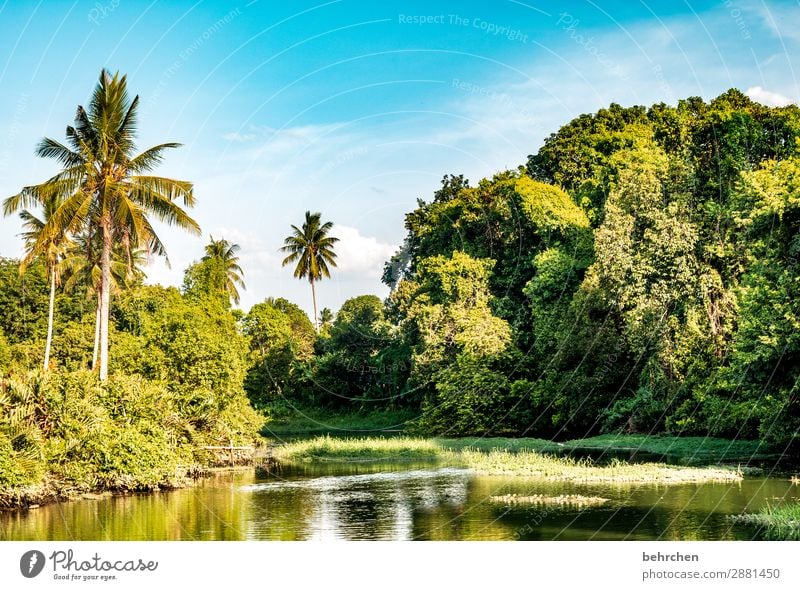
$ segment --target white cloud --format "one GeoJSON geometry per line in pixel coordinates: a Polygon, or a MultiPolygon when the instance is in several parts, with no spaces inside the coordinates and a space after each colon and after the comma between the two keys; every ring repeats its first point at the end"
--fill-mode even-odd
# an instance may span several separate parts
{"type": "Polygon", "coordinates": [[[337,254],[337,270],[343,273],[350,273],[373,277],[380,277],[383,271],[383,264],[397,251],[398,245],[381,242],[376,238],[362,235],[358,229],[344,225],[336,225],[332,233],[341,240],[334,246],[337,254]]]}
{"type": "Polygon", "coordinates": [[[782,107],[793,103],[793,100],[783,95],[776,92],[772,92],[764,89],[760,86],[755,86],[747,89],[745,93],[749,98],[766,106],[773,107],[782,107]]]}
{"type": "Polygon", "coordinates": [[[243,251],[240,257],[240,265],[248,276],[273,276],[281,268],[281,264],[283,257],[277,252],[273,252],[267,249],[243,251]]]}
{"type": "Polygon", "coordinates": [[[182,257],[176,258],[171,256],[169,267],[163,258],[155,258],[150,261],[145,268],[146,274],[145,284],[153,285],[174,286],[179,287],[183,281],[183,275],[185,270],[192,261],[182,257]]]}
{"type": "Polygon", "coordinates": [[[286,127],[278,129],[268,127],[252,128],[258,130],[259,136],[262,140],[259,146],[251,152],[254,157],[266,159],[273,162],[282,160],[286,158],[292,159],[297,157],[310,147],[317,145],[324,145],[332,141],[339,143],[343,138],[336,132],[343,128],[343,124],[322,124],[318,125],[307,125],[291,127],[286,127]]]}

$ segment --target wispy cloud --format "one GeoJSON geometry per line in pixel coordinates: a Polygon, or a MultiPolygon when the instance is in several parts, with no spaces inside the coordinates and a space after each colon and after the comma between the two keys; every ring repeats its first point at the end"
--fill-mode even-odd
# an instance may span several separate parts
{"type": "MultiPolygon", "coordinates": [[[[798,22],[795,31],[800,30],[800,9],[797,5],[765,8],[743,0],[732,5],[721,4],[705,12],[650,20],[627,25],[623,31],[613,28],[591,32],[593,44],[609,63],[616,64],[625,77],[615,76],[613,71],[587,56],[585,47],[572,41],[570,36],[535,47],[535,57],[495,70],[494,78],[454,79],[451,85],[453,96],[447,108],[452,115],[452,124],[440,127],[432,126],[426,131],[431,140],[458,147],[470,154],[479,154],[487,161],[513,166],[522,163],[528,153],[534,153],[545,137],[581,113],[591,113],[614,102],[627,106],[638,104],[646,106],[661,101],[674,104],[681,98],[699,96],[710,99],[732,87],[746,89],[751,98],[769,106],[782,106],[792,102],[797,90],[791,65],[791,51],[800,35],[785,36],[789,23],[798,22]],[[769,43],[756,43],[743,37],[755,35],[769,43]],[[775,35],[784,35],[779,39],[770,39],[765,30],[768,26],[775,35]]],[[[468,175],[476,180],[474,173],[482,167],[472,165],[468,175]]],[[[484,168],[481,174],[492,173],[484,168]]]]}
{"type": "Polygon", "coordinates": [[[257,135],[253,133],[230,132],[223,135],[223,139],[233,142],[249,142],[255,140],[257,137],[257,135]]]}
{"type": "Polygon", "coordinates": [[[756,14],[761,18],[765,26],[770,30],[774,37],[783,40],[789,39],[795,41],[800,41],[800,10],[797,3],[785,3],[747,2],[742,4],[746,11],[756,14]]]}

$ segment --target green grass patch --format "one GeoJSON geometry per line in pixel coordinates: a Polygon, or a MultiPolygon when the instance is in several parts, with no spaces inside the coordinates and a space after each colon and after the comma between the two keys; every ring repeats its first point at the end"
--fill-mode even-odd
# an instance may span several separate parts
{"type": "Polygon", "coordinates": [[[272,454],[275,459],[287,461],[308,460],[390,460],[445,459],[464,450],[517,452],[522,451],[553,451],[558,447],[551,442],[540,439],[474,438],[451,439],[398,436],[382,437],[339,437],[326,434],[321,436],[288,442],[275,447],[272,454]]]}
{"type": "Polygon", "coordinates": [[[764,442],[751,440],[731,440],[707,437],[684,437],[660,435],[621,435],[607,434],[590,438],[574,440],[563,443],[563,448],[573,450],[605,450],[619,452],[642,452],[680,458],[695,462],[732,461],[773,457],[771,448],[764,442]]]}
{"type": "Polygon", "coordinates": [[[502,444],[507,440],[519,441],[520,439],[481,439],[480,446],[469,446],[469,438],[460,440],[395,437],[340,438],[322,436],[278,445],[273,450],[272,459],[287,462],[318,461],[401,461],[424,459],[468,468],[479,474],[521,476],[554,481],[565,481],[581,483],[648,483],[659,484],[721,482],[737,481],[743,479],[740,471],[726,468],[670,466],[658,463],[630,463],[614,460],[605,465],[598,465],[588,460],[579,460],[542,453],[549,443],[538,439],[527,439],[527,446],[517,442],[515,448],[503,448],[502,444]]]}
{"type": "Polygon", "coordinates": [[[755,514],[744,514],[731,517],[734,522],[744,524],[757,526],[763,529],[765,538],[769,540],[800,540],[800,502],[793,502],[785,504],[769,505],[760,512],[755,514]]]}
{"type": "MultiPolygon", "coordinates": [[[[504,450],[515,452],[525,450],[559,454],[579,454],[589,452],[596,454],[638,453],[658,455],[668,460],[688,464],[703,464],[777,458],[776,454],[765,442],[749,440],[731,440],[707,437],[686,437],[659,435],[606,434],[589,438],[558,442],[534,438],[485,437],[433,438],[441,448],[457,451],[469,448],[483,451],[504,450]]],[[[266,426],[262,432],[266,436],[278,437],[327,434],[333,437],[347,437],[377,435],[384,434],[390,436],[400,435],[417,416],[413,411],[397,410],[352,413],[330,412],[318,409],[283,409],[266,426]]]]}

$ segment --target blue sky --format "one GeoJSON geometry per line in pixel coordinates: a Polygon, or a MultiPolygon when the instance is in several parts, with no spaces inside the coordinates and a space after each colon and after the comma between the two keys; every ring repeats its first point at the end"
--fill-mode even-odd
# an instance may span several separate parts
{"type": "MultiPolygon", "coordinates": [[[[767,105],[798,100],[799,3],[726,0],[711,2],[561,2],[502,0],[475,2],[249,1],[243,2],[23,1],[0,0],[0,196],[6,197],[56,171],[53,164],[33,156],[34,144],[45,135],[61,140],[78,104],[86,103],[102,67],[128,74],[130,88],[142,98],[141,147],[172,139],[185,145],[172,153],[158,172],[195,182],[198,204],[193,213],[205,232],[201,239],[168,228],[161,231],[173,266],[155,261],[148,270],[151,282],[180,285],[183,268],[199,257],[210,234],[240,243],[247,286],[241,301],[244,309],[268,296],[284,296],[311,310],[308,284],[293,279],[289,268],[281,268],[278,249],[290,223],[299,223],[307,208],[336,223],[340,268],[318,290],[320,305],[337,309],[346,298],[362,293],[388,294],[379,279],[383,264],[404,237],[403,215],[434,191],[444,173],[463,173],[473,181],[524,163],[548,135],[575,116],[615,102],[626,105],[676,101],[687,96],[713,97],[734,86],[767,105]]],[[[0,256],[18,256],[21,251],[17,218],[0,219],[0,256]]]]}

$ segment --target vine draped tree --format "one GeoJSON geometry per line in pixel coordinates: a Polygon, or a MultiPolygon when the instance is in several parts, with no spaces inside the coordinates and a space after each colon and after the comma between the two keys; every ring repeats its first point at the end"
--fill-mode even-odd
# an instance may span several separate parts
{"type": "Polygon", "coordinates": [[[333,249],[335,244],[339,239],[329,235],[333,226],[332,222],[321,223],[321,212],[313,213],[306,211],[302,229],[292,224],[292,234],[286,237],[281,251],[288,253],[282,263],[282,267],[295,262],[294,278],[303,279],[307,278],[311,286],[314,311],[314,326],[319,329],[315,287],[315,282],[319,281],[324,277],[330,277],[329,265],[336,268],[336,255],[333,249]]]}
{"type": "Polygon", "coordinates": [[[244,290],[246,289],[243,279],[243,269],[238,265],[239,259],[237,255],[241,247],[224,239],[215,240],[211,235],[210,243],[205,246],[205,254],[202,259],[204,261],[215,261],[220,265],[224,283],[222,287],[224,291],[236,305],[240,302],[240,296],[237,287],[237,285],[244,290]]]}
{"type": "Polygon", "coordinates": [[[180,200],[186,208],[195,204],[191,182],[147,175],[161,161],[167,149],[179,147],[178,143],[162,143],[136,154],[135,138],[139,97],[129,98],[126,76],[112,75],[103,68],[87,109],[81,106],[77,108],[74,126],[67,126],[66,133],[67,145],[46,137],[37,146],[36,155],[58,161],[64,167],[60,172],[41,184],[26,187],[3,203],[6,214],[24,207],[40,206],[52,199],[58,199],[60,203],[40,232],[36,244],[43,244],[59,235],[89,231],[100,235],[100,279],[98,285],[99,311],[99,374],[102,381],[108,378],[108,328],[112,273],[112,248],[115,242],[121,244],[126,251],[143,247],[149,254],[166,255],[164,247],[151,223],[150,218],[200,234],[199,226],[176,201],[180,200]]]}

